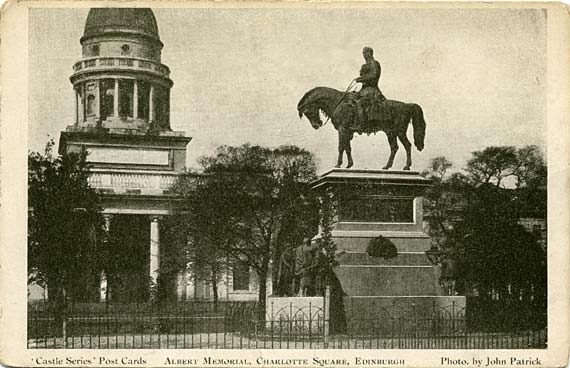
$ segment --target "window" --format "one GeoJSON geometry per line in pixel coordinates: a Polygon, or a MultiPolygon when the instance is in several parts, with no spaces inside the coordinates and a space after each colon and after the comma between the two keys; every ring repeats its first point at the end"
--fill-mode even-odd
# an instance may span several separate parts
{"type": "Polygon", "coordinates": [[[536,237],[540,238],[542,235],[542,226],[540,224],[536,224],[532,226],[532,232],[536,237]]]}
{"type": "Polygon", "coordinates": [[[149,83],[145,81],[140,80],[137,82],[138,92],[138,118],[143,119],[149,119],[149,89],[150,91],[149,83]]]}
{"type": "Polygon", "coordinates": [[[131,80],[119,80],[119,88],[120,92],[119,97],[119,113],[122,118],[133,117],[133,100],[134,82],[131,80]]]}
{"type": "Polygon", "coordinates": [[[236,291],[249,291],[250,276],[249,271],[249,267],[240,262],[233,265],[233,290],[236,291]]]}
{"type": "Polygon", "coordinates": [[[96,44],[97,45],[93,45],[91,49],[94,56],[98,56],[100,52],[100,46],[96,44]]]}
{"type": "Polygon", "coordinates": [[[96,101],[96,83],[88,83],[81,86],[82,95],[84,106],[84,114],[85,114],[84,118],[87,116],[91,116],[96,113],[96,109],[95,105],[96,101]]]}
{"type": "Polygon", "coordinates": [[[147,57],[151,58],[156,59],[160,57],[160,49],[158,49],[158,53],[156,48],[150,45],[149,45],[148,49],[148,53],[149,53],[147,57]]]}
{"type": "Polygon", "coordinates": [[[94,111],[95,97],[93,94],[89,94],[90,95],[87,95],[86,111],[86,115],[90,115],[94,114],[94,111]]]}
{"type": "Polygon", "coordinates": [[[154,97],[157,102],[154,106],[155,106],[155,119],[158,124],[159,128],[168,128],[169,124],[168,120],[169,118],[169,93],[168,89],[162,86],[155,86],[155,95],[154,97]]]}
{"type": "Polygon", "coordinates": [[[114,80],[110,79],[105,79],[100,82],[100,105],[101,103],[100,110],[101,120],[105,120],[108,116],[113,116],[114,110],[114,80]]]}
{"type": "Polygon", "coordinates": [[[130,51],[130,46],[126,44],[125,44],[121,46],[121,49],[123,53],[129,53],[130,51]]]}

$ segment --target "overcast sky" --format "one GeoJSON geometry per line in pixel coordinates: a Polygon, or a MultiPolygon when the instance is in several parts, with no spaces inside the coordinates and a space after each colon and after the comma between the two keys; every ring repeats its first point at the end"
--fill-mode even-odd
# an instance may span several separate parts
{"type": "MultiPolygon", "coordinates": [[[[171,126],[194,138],[188,146],[188,166],[196,166],[196,157],[212,153],[221,144],[237,145],[247,142],[268,146],[295,144],[316,153],[320,171],[328,169],[336,163],[337,134],[330,124],[315,132],[306,119],[299,120],[296,109],[297,102],[306,91],[315,86],[327,86],[343,90],[358,73],[363,60],[361,54],[362,46],[371,46],[382,66],[380,88],[389,99],[418,103],[423,109],[427,124],[426,148],[421,152],[413,151],[413,169],[422,171],[432,157],[444,155],[461,168],[472,152],[493,145],[539,145],[545,152],[546,70],[546,14],[540,10],[350,9],[154,9],[164,47],[161,60],[170,67],[174,86],[171,93],[171,126]]],[[[73,63],[81,57],[80,41],[88,9],[52,9],[30,10],[30,150],[41,150],[50,137],[58,139],[60,131],[73,124],[74,98],[70,77],[73,63]]],[[[353,154],[356,168],[381,168],[385,163],[390,152],[385,135],[380,133],[375,136],[357,136],[353,141],[353,154]]],[[[393,167],[401,170],[406,160],[402,147],[393,167]]],[[[412,137],[412,126],[407,134],[412,137]]]]}

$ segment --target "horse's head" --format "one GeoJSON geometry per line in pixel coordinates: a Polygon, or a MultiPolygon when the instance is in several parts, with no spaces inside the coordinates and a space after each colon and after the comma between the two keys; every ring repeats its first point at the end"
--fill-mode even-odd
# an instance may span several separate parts
{"type": "Polygon", "coordinates": [[[308,119],[311,125],[315,129],[319,129],[323,124],[320,115],[319,111],[320,111],[318,107],[313,104],[307,104],[302,106],[298,106],[299,119],[302,118],[304,114],[308,119]]]}
{"type": "Polygon", "coordinates": [[[332,113],[338,105],[342,98],[343,93],[334,89],[326,87],[315,87],[307,92],[298,103],[297,108],[300,119],[304,115],[308,118],[313,128],[316,129],[320,128],[324,124],[321,117],[330,118],[334,125],[332,113]]]}

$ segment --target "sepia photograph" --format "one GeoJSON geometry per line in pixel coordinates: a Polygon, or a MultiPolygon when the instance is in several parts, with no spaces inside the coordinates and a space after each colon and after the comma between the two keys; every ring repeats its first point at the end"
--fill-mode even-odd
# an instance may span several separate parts
{"type": "MultiPolygon", "coordinates": [[[[567,70],[554,77],[555,68],[568,69],[567,9],[561,4],[479,4],[345,3],[85,3],[23,3],[26,33],[19,33],[26,59],[19,68],[25,75],[23,129],[10,122],[1,133],[4,148],[19,141],[20,174],[9,177],[3,162],[3,199],[18,196],[12,183],[22,179],[18,192],[25,198],[9,218],[10,199],[2,201],[3,251],[18,257],[11,297],[19,307],[17,340],[25,360],[1,344],[2,364],[45,366],[296,366],[300,367],[461,366],[563,366],[568,359],[568,97],[567,70]]],[[[15,7],[4,8],[2,37],[15,7]]],[[[2,160],[12,162],[11,153],[3,149],[2,160]]],[[[7,300],[7,283],[1,284],[2,299],[7,300]]]]}

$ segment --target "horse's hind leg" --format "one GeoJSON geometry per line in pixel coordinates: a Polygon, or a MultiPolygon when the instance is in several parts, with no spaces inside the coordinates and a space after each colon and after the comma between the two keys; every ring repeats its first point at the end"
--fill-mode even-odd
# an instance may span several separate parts
{"type": "Polygon", "coordinates": [[[339,150],[337,161],[337,165],[336,163],[335,168],[340,168],[342,164],[343,160],[343,154],[341,150],[339,150]]]}
{"type": "Polygon", "coordinates": [[[347,155],[347,159],[348,163],[346,168],[351,168],[353,165],[353,161],[351,153],[351,141],[353,134],[352,132],[347,132],[345,138],[345,150],[347,155]]]}
{"type": "Polygon", "coordinates": [[[397,139],[394,133],[392,132],[386,132],[386,135],[391,149],[390,156],[387,163],[382,169],[386,170],[392,167],[394,158],[398,149],[397,139]]]}
{"type": "Polygon", "coordinates": [[[398,136],[398,137],[405,149],[407,158],[405,168],[404,166],[403,170],[410,170],[411,164],[412,166],[411,153],[411,147],[412,147],[411,143],[408,139],[405,131],[398,136]]]}

